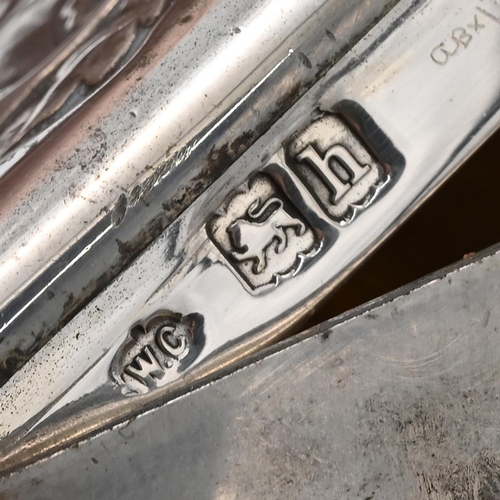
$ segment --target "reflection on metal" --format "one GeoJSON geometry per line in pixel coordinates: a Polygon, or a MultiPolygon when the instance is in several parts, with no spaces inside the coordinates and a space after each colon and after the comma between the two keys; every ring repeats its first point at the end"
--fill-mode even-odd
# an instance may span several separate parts
{"type": "Polygon", "coordinates": [[[38,499],[87,499],[90,488],[95,498],[149,499],[178,498],[247,498],[249,491],[252,497],[267,499],[285,498],[414,500],[495,499],[500,497],[500,455],[497,444],[500,437],[499,388],[500,254],[498,248],[395,292],[276,347],[270,353],[227,376],[81,443],[1,480],[0,490],[7,498],[38,499]]]}
{"type": "MultiPolygon", "coordinates": [[[[500,123],[500,65],[486,63],[498,57],[500,30],[490,30],[483,40],[482,51],[463,53],[460,79],[427,56],[447,28],[467,21],[475,7],[465,0],[456,9],[457,0],[401,1],[348,55],[335,65],[221,175],[126,269],[0,389],[3,411],[0,417],[4,468],[51,452],[158,405],[290,333],[372,249],[477,148],[500,123]],[[202,318],[202,342],[186,335],[187,355],[165,371],[153,351],[161,348],[148,326],[136,347],[126,348],[120,372],[109,368],[121,357],[132,327],[168,309],[186,318],[202,318]],[[141,384],[139,374],[153,369],[144,390],[130,397],[117,380],[124,372],[141,384]]],[[[120,228],[126,227],[130,207],[122,202],[119,213],[120,228]]],[[[177,335],[171,346],[182,347],[182,339],[177,335]]]]}
{"type": "MultiPolygon", "coordinates": [[[[257,0],[249,2],[236,0],[161,1],[157,0],[56,1],[24,2],[10,3],[10,14],[0,22],[0,40],[3,27],[22,25],[18,14],[31,5],[26,26],[0,48],[0,57],[30,44],[29,57],[39,57],[30,78],[19,87],[21,102],[11,96],[0,102],[0,140],[3,111],[14,119],[9,143],[29,130],[24,142],[1,159],[0,191],[7,194],[0,202],[0,386],[140,254],[156,238],[285,113],[307,91],[388,11],[398,0],[257,0]],[[52,46],[35,48],[29,36],[41,37],[58,19],[62,24],[51,39],[62,50],[61,54],[52,46]],[[58,109],[47,122],[30,129],[38,119],[58,109]],[[53,131],[50,126],[70,113],[71,117],[53,131]],[[84,105],[84,101],[99,87],[96,97],[84,105]]],[[[131,325],[146,316],[128,318],[131,325]]]]}
{"type": "MultiPolygon", "coordinates": [[[[6,0],[0,8],[0,62],[2,69],[0,80],[0,155],[15,146],[27,134],[33,131],[31,143],[35,143],[56,125],[60,123],[92,96],[134,57],[148,39],[157,20],[171,2],[164,0],[139,1],[133,0],[98,0],[75,1],[47,0],[35,3],[29,0],[6,0]]],[[[0,178],[8,169],[0,167],[0,178]]]]}
{"type": "Polygon", "coordinates": [[[134,325],[131,329],[126,341],[118,351],[112,363],[111,373],[115,381],[123,387],[123,394],[132,394],[145,393],[154,388],[162,387],[185,370],[196,357],[196,353],[203,347],[204,340],[202,319],[195,316],[186,317],[169,311],[164,311],[156,314],[144,322],[134,325]]]}

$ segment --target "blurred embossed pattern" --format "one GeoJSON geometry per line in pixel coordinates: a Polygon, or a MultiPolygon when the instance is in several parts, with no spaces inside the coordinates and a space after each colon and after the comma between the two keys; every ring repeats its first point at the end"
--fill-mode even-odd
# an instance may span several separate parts
{"type": "Polygon", "coordinates": [[[164,11],[170,0],[8,0],[0,3],[0,63],[2,70],[0,77],[0,155],[18,144],[21,140],[36,136],[59,122],[87,100],[120,71],[127,62],[131,60],[148,39],[155,23],[164,11]]]}

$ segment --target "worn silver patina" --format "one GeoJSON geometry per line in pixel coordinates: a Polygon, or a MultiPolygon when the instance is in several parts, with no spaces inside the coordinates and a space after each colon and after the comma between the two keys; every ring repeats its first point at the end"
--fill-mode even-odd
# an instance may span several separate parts
{"type": "Polygon", "coordinates": [[[492,500],[500,497],[500,415],[498,411],[500,350],[499,337],[500,253],[498,247],[348,313],[279,346],[233,373],[85,442],[2,480],[0,490],[8,498],[38,499],[88,499],[89,488],[96,497],[134,499],[141,495],[152,499],[175,498],[219,499],[248,498],[328,499],[441,500],[492,500]]]}
{"type": "MultiPolygon", "coordinates": [[[[62,442],[72,442],[165,400],[284,336],[310,312],[370,250],[388,234],[499,125],[500,66],[484,62],[497,56],[500,26],[487,17],[480,18],[485,27],[482,38],[462,51],[456,71],[435,63],[429,54],[449,28],[471,22],[478,13],[476,4],[464,3],[460,9],[451,9],[451,0],[432,0],[419,2],[403,1],[313,87],[184,212],[128,269],[81,311],[66,327],[0,390],[4,409],[0,421],[0,429],[7,451],[4,457],[26,457],[60,447],[62,442]],[[164,311],[173,311],[187,318],[195,315],[199,320],[204,341],[184,359],[178,359],[179,369],[159,369],[153,379],[169,383],[146,383],[138,395],[123,394],[111,368],[133,326],[164,311]]],[[[139,351],[123,370],[137,377],[139,351]]],[[[154,365],[152,351],[142,358],[154,365]]],[[[301,59],[306,68],[317,62],[301,59]]],[[[493,1],[488,3],[490,9],[499,8],[493,1]]]]}

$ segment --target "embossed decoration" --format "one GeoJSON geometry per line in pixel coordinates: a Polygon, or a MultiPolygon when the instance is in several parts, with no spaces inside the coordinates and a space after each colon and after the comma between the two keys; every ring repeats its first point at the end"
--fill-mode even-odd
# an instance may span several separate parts
{"type": "Polygon", "coordinates": [[[341,224],[349,224],[360,211],[368,207],[375,199],[390,178],[385,170],[371,155],[344,123],[335,116],[326,115],[311,124],[290,143],[287,152],[291,158],[290,166],[297,174],[328,216],[334,221],[341,224]]]}
{"type": "Polygon", "coordinates": [[[145,393],[153,389],[164,386],[176,376],[184,364],[188,365],[197,355],[204,342],[201,316],[197,315],[183,316],[177,313],[166,311],[155,315],[147,320],[132,327],[125,342],[118,351],[113,362],[111,370],[113,377],[118,384],[123,386],[123,392],[127,394],[145,393]]]}
{"type": "Polygon", "coordinates": [[[313,230],[268,175],[258,174],[253,177],[228,199],[208,225],[208,234],[214,242],[250,287],[254,290],[265,285],[278,285],[280,280],[297,273],[307,259],[313,256],[320,248],[319,241],[313,230]]]}
{"type": "Polygon", "coordinates": [[[40,132],[67,117],[79,106],[88,100],[134,58],[152,34],[154,26],[171,3],[164,0],[100,0],[68,1],[48,0],[33,2],[29,0],[6,0],[0,7],[0,20],[5,33],[17,33],[0,47],[0,54],[3,64],[3,72],[0,76],[0,153],[4,153],[37,127],[40,132]]]}

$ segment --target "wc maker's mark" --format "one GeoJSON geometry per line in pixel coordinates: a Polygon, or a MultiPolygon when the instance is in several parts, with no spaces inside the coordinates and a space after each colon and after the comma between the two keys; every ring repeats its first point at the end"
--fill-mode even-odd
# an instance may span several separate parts
{"type": "Polygon", "coordinates": [[[153,389],[166,385],[176,374],[179,369],[179,365],[189,356],[194,345],[200,342],[203,333],[197,323],[197,318],[168,311],[164,311],[156,314],[145,321],[134,325],[130,330],[126,340],[116,354],[111,367],[111,374],[115,381],[122,387],[125,394],[141,394],[146,393],[153,389]]]}

